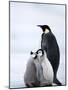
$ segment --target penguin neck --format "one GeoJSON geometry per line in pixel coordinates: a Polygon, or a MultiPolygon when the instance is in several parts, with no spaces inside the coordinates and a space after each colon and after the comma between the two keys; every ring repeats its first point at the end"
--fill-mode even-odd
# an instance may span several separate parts
{"type": "Polygon", "coordinates": [[[44,33],[46,34],[50,32],[49,29],[45,29],[45,32],[44,33]]]}
{"type": "Polygon", "coordinates": [[[42,60],[41,59],[42,63],[44,61],[46,56],[45,55],[41,58],[42,60]]]}
{"type": "Polygon", "coordinates": [[[42,61],[46,61],[47,56],[45,51],[44,53],[44,57],[43,55],[42,61]]]}

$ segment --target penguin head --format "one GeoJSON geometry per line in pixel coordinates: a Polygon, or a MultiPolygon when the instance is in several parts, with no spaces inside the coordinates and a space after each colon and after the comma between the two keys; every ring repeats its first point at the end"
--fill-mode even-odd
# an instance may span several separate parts
{"type": "Polygon", "coordinates": [[[47,34],[47,33],[51,32],[51,30],[49,26],[47,25],[36,25],[42,29],[43,33],[47,34]]]}
{"type": "Polygon", "coordinates": [[[41,49],[40,49],[36,51],[37,55],[41,57],[44,55],[44,51],[41,49]]]}
{"type": "Polygon", "coordinates": [[[35,52],[30,51],[32,52],[30,53],[32,57],[34,60],[38,60],[38,61],[42,60],[42,58],[44,55],[44,50],[40,49],[39,49],[35,52]]]}
{"type": "Polygon", "coordinates": [[[37,57],[37,56],[36,52],[32,52],[32,50],[30,53],[33,59],[36,59],[37,57]]]}

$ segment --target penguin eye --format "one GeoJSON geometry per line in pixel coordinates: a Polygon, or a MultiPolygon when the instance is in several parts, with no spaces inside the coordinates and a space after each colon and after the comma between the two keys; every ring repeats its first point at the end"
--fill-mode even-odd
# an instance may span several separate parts
{"type": "Polygon", "coordinates": [[[38,55],[41,56],[42,56],[42,52],[40,51],[38,51],[38,55]]]}
{"type": "Polygon", "coordinates": [[[47,29],[45,29],[45,34],[49,33],[49,30],[47,29]]]}

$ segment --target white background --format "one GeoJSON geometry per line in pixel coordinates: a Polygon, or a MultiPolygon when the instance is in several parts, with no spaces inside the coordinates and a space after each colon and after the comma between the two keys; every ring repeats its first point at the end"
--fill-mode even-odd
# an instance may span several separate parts
{"type": "MultiPolygon", "coordinates": [[[[8,75],[9,71],[8,73],[9,67],[8,66],[9,60],[8,55],[9,57],[9,51],[8,53],[9,47],[8,49],[9,45],[9,41],[8,43],[9,39],[9,31],[8,33],[9,29],[8,27],[9,25],[9,21],[8,23],[9,19],[8,16],[9,18],[8,11],[8,0],[1,0],[0,5],[0,43],[1,41],[0,46],[0,89],[3,90],[7,90],[8,88],[8,75]]],[[[57,0],[58,1],[54,0],[45,0],[47,1],[43,0],[39,0],[39,2],[52,3],[66,3],[67,4],[68,3],[67,0],[59,0],[61,1],[57,0]]],[[[64,86],[65,87],[61,86],[63,87],[54,87],[56,88],[52,87],[53,88],[50,87],[46,88],[48,87],[42,88],[36,88],[39,89],[56,89],[57,90],[57,88],[60,89],[67,89],[67,85],[66,87],[64,86]]],[[[34,1],[32,0],[31,0],[28,1],[34,1]]],[[[33,0],[35,1],[36,3],[36,0],[33,0]]],[[[38,2],[38,0],[37,1],[38,2]]]]}

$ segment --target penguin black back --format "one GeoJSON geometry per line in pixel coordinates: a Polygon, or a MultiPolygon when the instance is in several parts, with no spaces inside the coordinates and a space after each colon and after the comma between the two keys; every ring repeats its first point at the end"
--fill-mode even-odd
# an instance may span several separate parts
{"type": "Polygon", "coordinates": [[[55,37],[51,31],[50,27],[47,25],[37,25],[42,29],[43,33],[41,37],[41,48],[46,51],[47,55],[48,58],[53,68],[54,74],[54,81],[56,84],[61,85],[61,83],[57,80],[56,76],[57,78],[57,71],[59,66],[60,56],[59,47],[57,41],[55,37]]]}

